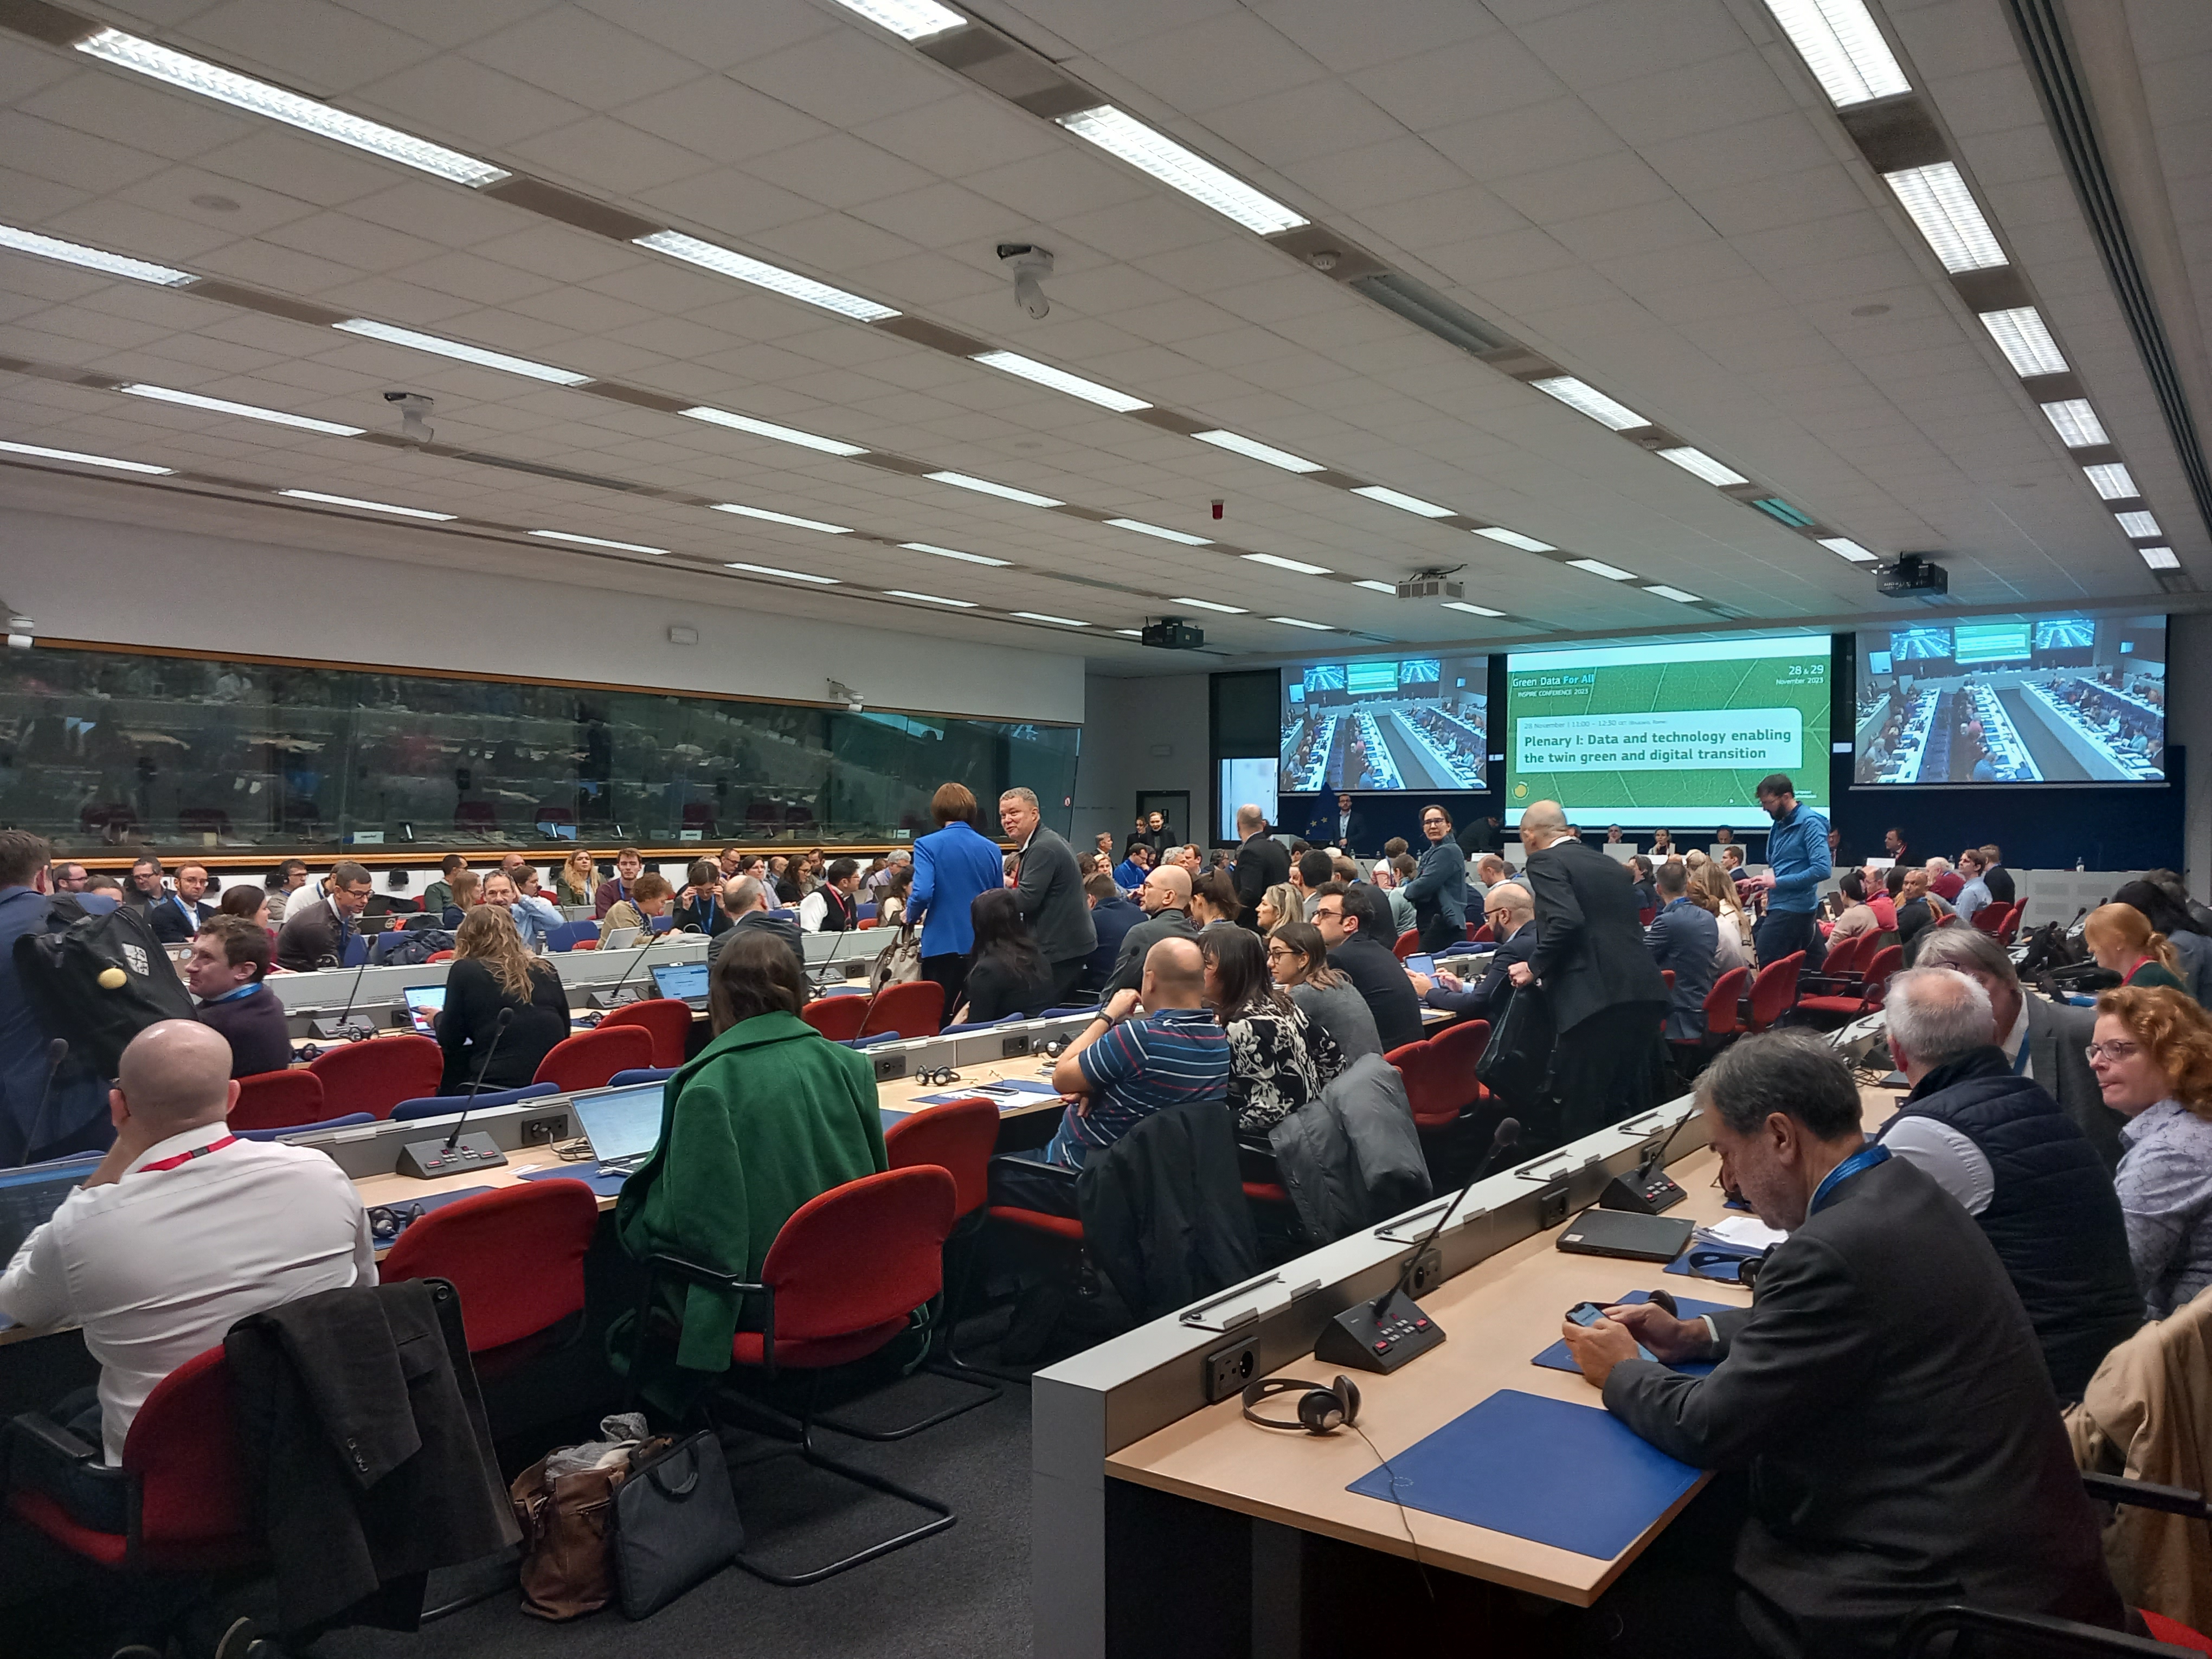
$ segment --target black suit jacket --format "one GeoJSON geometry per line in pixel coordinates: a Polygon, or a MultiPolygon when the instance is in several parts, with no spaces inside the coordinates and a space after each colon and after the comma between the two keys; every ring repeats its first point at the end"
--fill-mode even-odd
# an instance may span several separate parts
{"type": "Polygon", "coordinates": [[[1654,1024],[1668,999],[1663,981],[1644,945],[1639,901],[1626,869],[1595,848],[1571,837],[1528,855],[1525,876],[1534,899],[1538,943],[1528,961],[1549,997],[1556,1027],[1562,1035],[1603,1010],[1628,1003],[1654,1004],[1654,1024]]]}
{"type": "Polygon", "coordinates": [[[2123,1616],[2036,1339],[2020,1302],[1981,1228],[1922,1170],[1894,1157],[1844,1182],[1830,1203],[1773,1250],[1759,1273],[1753,1307],[1715,1315],[1724,1356],[1709,1377],[1692,1378],[1644,1360],[1616,1366],[1603,1389],[1606,1407],[1659,1449],[1702,1468],[1750,1469],[1752,1510],[1734,1552],[1741,1613],[1763,1652],[1844,1659],[1888,1656],[1911,1613],[1931,1601],[2052,1614],[2118,1629],[2123,1616]]]}
{"type": "Polygon", "coordinates": [[[2024,993],[2032,1074],[2091,1142],[2107,1169],[2116,1169],[2122,1151],[2118,1133],[2126,1118],[2104,1103],[2101,1091],[2083,1051],[2094,1035],[2095,1010],[2054,1003],[2031,991],[2024,993]]]}
{"type": "Polygon", "coordinates": [[[1438,987],[1431,989],[1425,1000],[1429,1007],[1448,1011],[1463,1018],[1498,1018],[1502,1014],[1510,993],[1510,968],[1514,963],[1528,961],[1534,949],[1539,934],[1534,923],[1524,924],[1514,935],[1497,945],[1484,977],[1462,992],[1453,993],[1438,987]]]}
{"type": "Polygon", "coordinates": [[[1983,880],[1993,901],[2008,904],[2014,902],[2017,896],[2011,872],[2001,866],[1990,866],[1983,873],[1983,880]]]}
{"type": "Polygon", "coordinates": [[[1234,862],[1233,882],[1241,908],[1239,921],[1249,927],[1256,926],[1256,905],[1268,887],[1289,882],[1290,862],[1287,850],[1263,830],[1240,843],[1234,862]]]}
{"type": "Polygon", "coordinates": [[[1424,1035],[1419,1003],[1407,970],[1388,945],[1362,933],[1353,933],[1328,956],[1328,965],[1346,975],[1370,1006],[1384,1053],[1420,1040],[1424,1035]]]}
{"type": "Polygon", "coordinates": [[[1306,838],[1316,847],[1340,846],[1347,854],[1356,854],[1367,846],[1367,824],[1364,814],[1356,810],[1349,815],[1349,829],[1340,835],[1338,814],[1331,802],[1326,810],[1316,812],[1309,827],[1306,838]]]}
{"type": "Polygon", "coordinates": [[[1489,823],[1487,816],[1480,815],[1458,830],[1455,839],[1462,852],[1471,860],[1486,852],[1494,853],[1502,851],[1503,839],[1501,831],[1489,823]]]}
{"type": "Polygon", "coordinates": [[[1040,823],[1022,851],[1015,893],[1021,911],[1040,952],[1054,965],[1088,957],[1096,947],[1097,939],[1074,853],[1065,839],[1040,823]]]}
{"type": "Polygon", "coordinates": [[[188,921],[181,906],[187,902],[172,893],[149,906],[145,914],[155,938],[164,944],[190,942],[207,920],[216,913],[214,907],[203,903],[191,903],[192,919],[188,921]]]}

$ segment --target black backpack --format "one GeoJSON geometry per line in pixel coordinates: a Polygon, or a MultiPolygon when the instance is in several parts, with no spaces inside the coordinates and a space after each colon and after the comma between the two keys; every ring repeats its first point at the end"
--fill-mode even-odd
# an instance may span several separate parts
{"type": "Polygon", "coordinates": [[[15,963],[27,1000],[47,1036],[69,1041],[71,1061],[106,1079],[116,1076],[122,1050],[140,1030],[163,1019],[197,1018],[191,995],[142,912],[129,906],[70,921],[71,906],[49,912],[53,930],[24,934],[15,942],[15,963]]]}

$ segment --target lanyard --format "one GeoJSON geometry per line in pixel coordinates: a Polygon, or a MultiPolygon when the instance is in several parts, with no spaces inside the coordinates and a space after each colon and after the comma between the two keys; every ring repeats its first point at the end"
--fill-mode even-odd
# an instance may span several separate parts
{"type": "Polygon", "coordinates": [[[1831,1170],[1816,1188],[1808,1211],[1808,1219],[1818,1213],[1844,1181],[1891,1158],[1890,1150],[1879,1143],[1863,1147],[1831,1170]]]}
{"type": "Polygon", "coordinates": [[[208,1006],[230,1002],[252,994],[262,988],[258,982],[240,987],[229,993],[208,1000],[208,1006]]]}
{"type": "Polygon", "coordinates": [[[172,900],[183,913],[188,921],[197,927],[198,920],[195,908],[179,894],[172,894],[172,900]]]}
{"type": "Polygon", "coordinates": [[[163,1171],[179,1167],[193,1160],[208,1155],[234,1144],[239,1138],[234,1134],[227,1135],[204,1146],[189,1150],[164,1159],[140,1166],[137,1173],[163,1171]]]}

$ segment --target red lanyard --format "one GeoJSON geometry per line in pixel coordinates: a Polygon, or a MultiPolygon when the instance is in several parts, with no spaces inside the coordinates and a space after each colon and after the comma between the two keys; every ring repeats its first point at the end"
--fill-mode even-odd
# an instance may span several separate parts
{"type": "Polygon", "coordinates": [[[168,1170],[185,1164],[193,1160],[220,1150],[235,1142],[240,1137],[230,1133],[213,1142],[158,1161],[139,1166],[139,1173],[168,1170]]]}

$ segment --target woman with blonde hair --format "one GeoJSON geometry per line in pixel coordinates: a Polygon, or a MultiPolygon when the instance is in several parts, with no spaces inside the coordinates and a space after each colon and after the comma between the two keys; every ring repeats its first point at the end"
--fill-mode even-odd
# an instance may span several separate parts
{"type": "Polygon", "coordinates": [[[2114,1176],[2136,1272],[2148,1318],[2162,1319],[2212,1284],[2212,1017],[2177,988],[2129,987],[2106,992],[2098,1000],[2094,1037],[2086,1052],[2105,1103],[2130,1120],[2119,1131],[2123,1152],[2114,1176]]]}
{"type": "Polygon", "coordinates": [[[489,1092],[528,1085],[548,1050],[570,1034],[570,1012],[560,975],[550,963],[530,954],[506,908],[482,903],[468,910],[455,934],[455,957],[447,973],[444,1008],[436,1018],[435,1031],[446,1060],[441,1093],[465,1093],[473,1083],[489,1092]],[[498,1020],[509,1009],[514,1016],[501,1034],[498,1020]]]}
{"type": "Polygon", "coordinates": [[[1304,921],[1304,908],[1297,890],[1287,882],[1273,884],[1265,890],[1256,907],[1256,915],[1261,933],[1267,936],[1285,921],[1304,921]]]}
{"type": "Polygon", "coordinates": [[[2091,912],[2084,925],[2084,939],[2098,965],[2120,974],[2126,988],[2168,988],[2187,994],[2187,985],[2180,975],[2180,956],[2166,935],[2154,930],[2147,916],[2130,904],[2109,902],[2091,912]]]}
{"type": "Polygon", "coordinates": [[[1754,966],[1751,921],[1741,904],[1733,884],[1718,864],[1707,859],[1689,869],[1686,892],[1692,902],[1714,915],[1718,925],[1715,957],[1718,973],[1754,966]]]}
{"type": "Polygon", "coordinates": [[[456,872],[451,878],[449,884],[452,895],[452,908],[460,909],[465,913],[482,904],[481,890],[482,878],[474,871],[464,870],[456,872]]]}
{"type": "Polygon", "coordinates": [[[594,906],[598,877],[592,856],[586,848],[579,848],[571,851],[556,871],[555,880],[555,903],[564,908],[594,906]]]}

